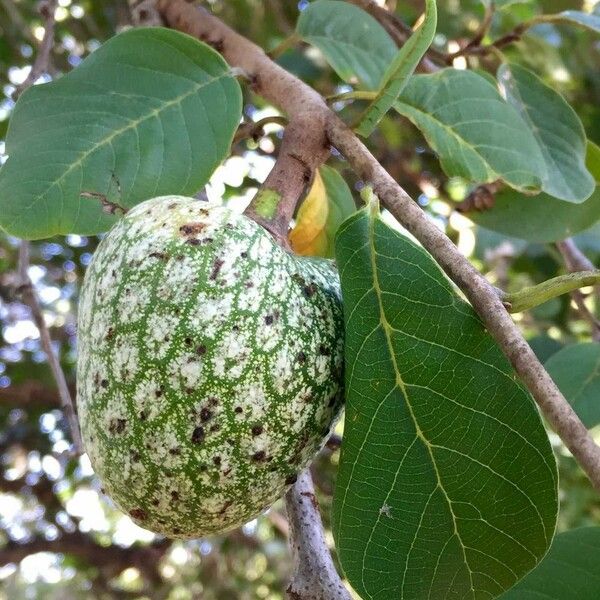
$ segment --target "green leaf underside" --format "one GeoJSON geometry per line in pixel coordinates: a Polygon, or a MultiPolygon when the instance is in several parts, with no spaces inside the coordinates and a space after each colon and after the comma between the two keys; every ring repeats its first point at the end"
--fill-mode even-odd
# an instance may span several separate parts
{"type": "Polygon", "coordinates": [[[329,209],[325,230],[327,237],[327,249],[323,256],[329,258],[333,258],[334,254],[334,245],[336,232],[345,219],[355,212],[356,208],[352,194],[346,182],[339,172],[333,168],[323,165],[320,169],[320,173],[326,190],[329,209]]]}
{"type": "Polygon", "coordinates": [[[516,110],[504,101],[498,92],[487,80],[473,72],[449,68],[430,75],[417,75],[412,78],[395,106],[397,111],[412,121],[422,132],[431,147],[438,155],[443,169],[450,176],[459,176],[478,183],[495,181],[501,179],[514,188],[524,191],[535,192],[540,190],[546,169],[539,145],[516,110]]]}
{"type": "Polygon", "coordinates": [[[321,51],[328,62],[342,80],[351,83],[358,79],[367,89],[378,90],[383,74],[396,55],[397,51],[396,45],[382,26],[370,15],[358,7],[336,0],[318,0],[309,5],[299,16],[296,31],[301,38],[321,51]]]}
{"type": "Polygon", "coordinates": [[[513,190],[505,190],[496,195],[493,208],[482,212],[471,211],[467,216],[480,226],[511,236],[537,243],[550,243],[561,240],[588,229],[600,219],[600,189],[596,189],[590,198],[579,205],[562,201],[543,193],[533,197],[527,197],[513,190]]]}
{"type": "Polygon", "coordinates": [[[367,138],[372,133],[379,122],[391,107],[407,84],[423,56],[433,41],[437,24],[437,8],[435,0],[426,0],[425,11],[425,17],[422,23],[401,48],[383,76],[383,84],[376,98],[367,108],[361,117],[357,133],[367,138]]]}
{"type": "Polygon", "coordinates": [[[551,356],[545,366],[551,376],[567,400],[585,425],[590,428],[600,424],[600,343],[580,343],[568,346],[551,356]]]}
{"type": "Polygon", "coordinates": [[[550,15],[549,18],[552,22],[568,24],[579,26],[596,33],[600,33],[600,14],[593,14],[572,10],[568,10],[554,15],[550,15]]]}
{"type": "Polygon", "coordinates": [[[594,179],[586,167],[586,137],[582,123],[575,112],[559,93],[547,86],[536,75],[524,68],[514,64],[502,64],[498,71],[498,79],[504,90],[508,102],[517,109],[538,142],[546,163],[546,176],[543,182],[543,190],[550,195],[569,202],[580,203],[591,195],[595,187],[594,179]]]}
{"type": "Polygon", "coordinates": [[[587,527],[572,530],[557,535],[549,552],[540,565],[513,588],[501,596],[501,600],[597,600],[600,587],[600,563],[598,559],[600,552],[600,527],[587,527]]]}
{"type": "Polygon", "coordinates": [[[337,236],[336,252],[342,283],[346,332],[346,379],[347,401],[344,439],[334,500],[334,535],[343,569],[352,585],[365,598],[380,600],[430,598],[491,599],[510,587],[540,560],[552,540],[557,511],[556,466],[547,437],[535,407],[472,309],[455,294],[447,280],[426,252],[363,210],[346,220],[337,236]]]}
{"type": "Polygon", "coordinates": [[[0,171],[0,226],[13,235],[34,239],[64,233],[94,234],[105,230],[119,217],[104,214],[100,201],[79,196],[84,191],[104,195],[121,206],[131,207],[143,200],[166,193],[194,193],[204,184],[227,153],[241,114],[241,95],[239,86],[222,58],[214,50],[189,36],[162,28],[132,29],[111,39],[67,75],[52,83],[31,88],[19,99],[10,124],[6,143],[9,159],[0,171]]]}

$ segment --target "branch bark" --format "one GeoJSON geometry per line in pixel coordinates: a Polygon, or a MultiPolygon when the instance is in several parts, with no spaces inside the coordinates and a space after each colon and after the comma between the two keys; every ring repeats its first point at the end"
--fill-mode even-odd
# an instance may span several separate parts
{"type": "Polygon", "coordinates": [[[494,288],[470,263],[383,168],[365,146],[343,122],[329,109],[321,96],[313,89],[271,61],[261,48],[239,35],[211,14],[188,4],[183,0],[158,0],[157,7],[167,25],[185,32],[217,47],[231,66],[240,68],[249,75],[254,91],[286,112],[291,117],[303,112],[311,112],[318,126],[324,121],[329,142],[342,153],[356,172],[367,182],[371,183],[382,203],[406,229],[410,231],[433,256],[437,262],[464,293],[538,404],[544,415],[584,470],[596,489],[600,492],[600,449],[534,354],[503,305],[494,288]]]}
{"type": "Polygon", "coordinates": [[[294,571],[287,592],[291,600],[351,600],[351,596],[341,581],[334,565],[324,537],[323,527],[310,471],[306,469],[287,493],[285,498],[290,530],[290,545],[292,549],[294,571]]]}

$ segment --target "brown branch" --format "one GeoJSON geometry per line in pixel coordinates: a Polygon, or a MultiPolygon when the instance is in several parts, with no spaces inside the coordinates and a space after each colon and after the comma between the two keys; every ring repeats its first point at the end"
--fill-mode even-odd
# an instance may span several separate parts
{"type": "MultiPolygon", "coordinates": [[[[27,407],[52,407],[60,405],[60,397],[57,391],[50,389],[40,382],[35,380],[27,380],[21,383],[11,385],[6,388],[0,388],[0,403],[14,405],[22,408],[27,407]]],[[[70,390],[73,395],[74,392],[74,386],[70,386],[70,390]]]]}
{"type": "Polygon", "coordinates": [[[55,540],[48,540],[42,537],[37,537],[25,543],[17,542],[9,542],[0,549],[0,566],[12,563],[18,563],[26,557],[39,552],[48,552],[69,554],[79,557],[91,566],[108,569],[113,576],[117,575],[129,566],[137,568],[148,581],[158,583],[162,581],[158,568],[158,563],[171,545],[169,540],[158,541],[146,546],[133,546],[129,548],[123,548],[113,545],[105,546],[95,542],[88,536],[78,531],[71,533],[64,533],[55,540]]]}
{"type": "Polygon", "coordinates": [[[82,451],[82,444],[78,421],[69,389],[58,357],[54,351],[48,328],[44,318],[39,300],[28,273],[29,259],[29,245],[28,241],[22,241],[19,251],[19,274],[20,284],[19,288],[23,301],[30,309],[35,323],[39,331],[41,345],[45,353],[57,387],[61,403],[61,408],[66,416],[68,421],[75,452],[81,455],[82,451]]]}
{"type": "Polygon", "coordinates": [[[318,504],[309,470],[305,470],[299,476],[297,481],[287,493],[285,498],[290,530],[290,544],[293,556],[294,570],[287,592],[291,600],[351,600],[351,596],[340,579],[335,567],[325,540],[318,504]]]}
{"type": "Polygon", "coordinates": [[[438,263],[464,293],[538,404],[544,415],[582,467],[596,488],[600,491],[600,450],[585,427],[543,367],[506,310],[494,287],[469,262],[384,169],[366,147],[342,121],[331,111],[318,93],[309,86],[271,61],[261,49],[235,32],[215,17],[188,4],[183,0],[158,0],[158,8],[168,25],[217,46],[227,61],[250,75],[255,92],[285,111],[292,117],[300,113],[312,113],[316,127],[321,127],[324,121],[329,140],[346,158],[353,168],[366,182],[370,182],[383,204],[405,228],[409,230],[433,256],[438,263]]]}
{"type": "Polygon", "coordinates": [[[275,124],[285,128],[288,122],[285,117],[277,116],[268,116],[256,121],[245,122],[240,125],[234,136],[232,145],[234,145],[245,139],[250,138],[255,142],[258,142],[260,138],[264,136],[264,127],[268,124],[275,124]]]}
{"type": "Polygon", "coordinates": [[[50,60],[50,56],[54,43],[55,15],[58,0],[50,0],[40,3],[39,11],[44,21],[44,34],[35,60],[27,77],[23,83],[16,87],[13,97],[15,100],[43,74],[48,71],[50,60]]]}
{"type": "MultiPolygon", "coordinates": [[[[596,266],[582,253],[570,237],[564,240],[557,242],[556,245],[564,260],[566,266],[569,272],[590,271],[594,271],[596,266]]],[[[594,341],[600,341],[600,320],[590,311],[585,302],[585,296],[580,290],[576,290],[570,293],[573,300],[581,317],[589,323],[591,327],[591,336],[594,341]]],[[[600,302],[600,286],[595,286],[594,289],[597,300],[600,302]]]]}

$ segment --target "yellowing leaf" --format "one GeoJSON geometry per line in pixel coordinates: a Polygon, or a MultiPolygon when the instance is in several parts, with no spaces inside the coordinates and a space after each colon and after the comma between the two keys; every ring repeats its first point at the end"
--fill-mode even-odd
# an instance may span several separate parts
{"type": "Polygon", "coordinates": [[[315,243],[323,232],[327,221],[327,217],[329,210],[326,190],[321,176],[319,171],[317,171],[311,188],[308,194],[298,210],[296,221],[296,225],[289,235],[289,239],[291,246],[295,253],[302,255],[315,255],[315,243]]]}
{"type": "Polygon", "coordinates": [[[350,190],[341,175],[331,167],[323,166],[317,172],[311,189],[299,209],[296,218],[296,225],[289,235],[290,244],[295,253],[306,256],[334,257],[334,239],[338,228],[345,218],[354,212],[355,206],[350,190]]]}

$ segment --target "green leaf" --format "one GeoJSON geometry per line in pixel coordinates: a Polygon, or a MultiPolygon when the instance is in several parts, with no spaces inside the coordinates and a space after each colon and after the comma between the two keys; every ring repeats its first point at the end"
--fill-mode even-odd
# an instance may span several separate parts
{"type": "Polygon", "coordinates": [[[533,197],[525,196],[513,190],[504,190],[496,195],[493,209],[480,212],[474,211],[467,214],[470,219],[479,225],[500,233],[538,243],[551,243],[564,239],[589,228],[600,219],[600,188],[597,188],[590,198],[579,205],[562,201],[543,193],[533,197]]]}
{"type": "Polygon", "coordinates": [[[507,99],[518,111],[538,142],[546,163],[546,176],[543,182],[543,191],[550,195],[563,200],[576,203],[582,202],[591,195],[595,187],[594,179],[586,167],[586,135],[582,124],[576,113],[560,94],[546,85],[533,72],[514,64],[502,64],[498,71],[498,79],[507,99]]]}
{"type": "Polygon", "coordinates": [[[341,79],[349,83],[355,83],[357,78],[367,89],[378,90],[384,72],[397,53],[396,45],[382,26],[370,15],[356,6],[335,0],[318,0],[309,5],[301,14],[297,23],[297,34],[305,41],[318,48],[341,79]]]}
{"type": "Polygon", "coordinates": [[[565,532],[556,536],[549,552],[539,566],[508,592],[501,596],[501,600],[597,600],[600,587],[600,563],[598,559],[600,552],[600,527],[586,527],[565,532]]]}
{"type": "Polygon", "coordinates": [[[522,191],[534,192],[539,191],[546,174],[544,159],[538,144],[516,110],[504,101],[498,92],[487,80],[473,72],[448,68],[430,75],[417,75],[412,78],[395,106],[398,111],[412,121],[423,133],[429,144],[438,155],[443,169],[450,176],[459,176],[478,183],[490,182],[501,179],[511,186],[522,191]]]}
{"type": "Polygon", "coordinates": [[[586,163],[586,167],[589,171],[597,184],[600,184],[600,147],[593,142],[588,140],[587,146],[586,163]]]}
{"type": "Polygon", "coordinates": [[[590,428],[600,424],[600,343],[578,343],[566,347],[555,354],[546,362],[545,367],[567,400],[585,425],[590,428]]]}
{"type": "Polygon", "coordinates": [[[360,118],[359,125],[356,130],[358,134],[365,137],[369,137],[379,122],[393,105],[413,74],[420,61],[434,39],[437,23],[437,8],[435,0],[426,0],[424,20],[419,27],[403,45],[383,76],[381,87],[376,98],[367,108],[360,118]]]}
{"type": "Polygon", "coordinates": [[[596,33],[600,33],[600,14],[592,14],[574,10],[568,10],[554,15],[545,15],[539,19],[540,21],[575,25],[586,29],[596,33]]]}
{"type": "Polygon", "coordinates": [[[112,201],[124,207],[130,207],[146,199],[164,194],[193,194],[202,186],[229,151],[231,140],[241,116],[241,95],[239,86],[224,60],[214,50],[189,36],[164,28],[142,28],[127,31],[111,39],[67,75],[49,84],[32,87],[19,98],[9,128],[5,147],[10,157],[0,171],[0,226],[13,235],[33,239],[68,233],[92,234],[106,230],[118,216],[104,214],[99,200],[79,196],[84,191],[106,195],[112,201]]]}
{"type": "Polygon", "coordinates": [[[547,550],[553,536],[557,507],[557,477],[555,461],[536,407],[470,306],[460,299],[430,256],[421,248],[383,223],[379,216],[363,210],[350,217],[340,228],[335,249],[341,278],[346,328],[346,412],[344,438],[334,499],[334,535],[342,566],[350,582],[361,596],[380,600],[452,598],[487,599],[499,595],[535,566],[547,550]]]}

